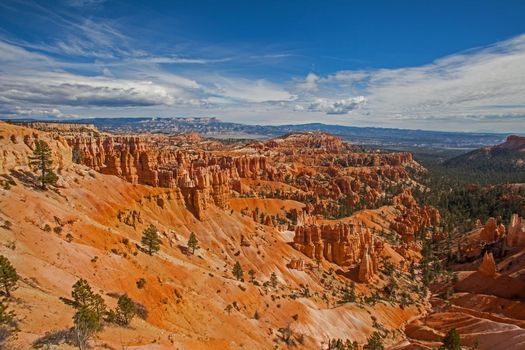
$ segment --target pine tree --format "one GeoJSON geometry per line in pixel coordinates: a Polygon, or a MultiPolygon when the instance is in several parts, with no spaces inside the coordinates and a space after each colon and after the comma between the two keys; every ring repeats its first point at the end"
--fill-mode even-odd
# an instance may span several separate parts
{"type": "Polygon", "coordinates": [[[440,348],[440,350],[461,350],[461,347],[460,338],[459,334],[455,328],[452,328],[446,335],[443,339],[443,344],[440,348]]]}
{"type": "Polygon", "coordinates": [[[195,250],[200,248],[198,243],[199,243],[197,239],[195,234],[192,232],[189,237],[187,245],[188,245],[188,249],[189,247],[192,251],[192,254],[194,254],[195,250]]]}
{"type": "Polygon", "coordinates": [[[93,309],[87,308],[80,308],[75,314],[73,318],[74,322],[74,328],[77,339],[78,345],[81,350],[88,348],[88,341],[94,334],[102,329],[102,325],[96,313],[93,309]]]}
{"type": "Polygon", "coordinates": [[[153,253],[157,252],[161,249],[160,248],[161,241],[158,235],[158,231],[156,227],[155,226],[151,224],[150,226],[143,231],[142,240],[141,238],[142,245],[146,248],[147,252],[149,255],[153,255],[153,253]]]}
{"type": "Polygon", "coordinates": [[[49,146],[45,141],[41,140],[37,140],[35,143],[35,148],[33,152],[33,155],[29,157],[29,165],[33,171],[39,171],[40,173],[39,179],[42,189],[46,189],[46,184],[50,184],[54,185],[58,179],[57,175],[53,172],[52,167],[52,155],[51,150],[49,146]]]}
{"type": "Polygon", "coordinates": [[[117,307],[116,312],[117,322],[122,325],[128,325],[134,316],[135,316],[136,312],[135,304],[131,298],[130,298],[125,294],[120,296],[117,303],[117,307]]]}
{"type": "Polygon", "coordinates": [[[232,272],[232,273],[237,280],[242,280],[243,276],[243,271],[241,266],[239,262],[237,261],[234,266],[232,272]]]}
{"type": "Polygon", "coordinates": [[[89,307],[93,304],[94,294],[88,282],[84,279],[80,279],[72,286],[72,297],[74,301],[74,306],[79,309],[81,308],[85,308],[89,307]]]}
{"type": "Polygon", "coordinates": [[[368,340],[367,344],[365,345],[363,349],[366,350],[383,350],[384,348],[381,336],[376,330],[368,340]]]}
{"type": "Polygon", "coordinates": [[[100,321],[102,321],[107,312],[107,307],[104,300],[101,295],[98,294],[94,294],[92,298],[91,304],[91,308],[93,309],[100,321]]]}
{"type": "Polygon", "coordinates": [[[16,288],[19,277],[15,269],[6,257],[0,254],[0,288],[2,292],[6,297],[10,297],[12,291],[16,288]]]}
{"type": "Polygon", "coordinates": [[[340,303],[344,304],[345,303],[355,302],[356,300],[355,286],[355,282],[352,281],[352,282],[349,289],[348,286],[344,289],[342,298],[340,301],[340,303]]]}
{"type": "Polygon", "coordinates": [[[107,308],[103,299],[100,295],[93,292],[91,287],[85,279],[80,279],[73,285],[72,290],[73,306],[78,310],[73,317],[75,334],[76,333],[78,345],[80,349],[87,349],[89,339],[97,332],[103,329],[103,317],[107,314],[106,310],[107,308]]]}

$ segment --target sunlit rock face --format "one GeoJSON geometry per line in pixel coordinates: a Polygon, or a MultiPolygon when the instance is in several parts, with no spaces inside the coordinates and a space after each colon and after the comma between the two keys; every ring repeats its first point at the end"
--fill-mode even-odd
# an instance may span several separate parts
{"type": "MultiPolygon", "coordinates": [[[[199,219],[203,216],[208,205],[212,204],[224,209],[228,208],[228,200],[232,189],[236,181],[240,178],[256,178],[269,169],[266,157],[252,157],[242,156],[235,157],[211,155],[205,152],[192,152],[175,149],[164,149],[149,142],[143,137],[108,137],[99,138],[85,137],[76,137],[69,140],[72,150],[74,161],[88,166],[104,174],[118,176],[134,184],[143,184],[155,187],[180,188],[187,205],[199,219]]],[[[190,139],[195,142],[195,136],[190,139]]]]}

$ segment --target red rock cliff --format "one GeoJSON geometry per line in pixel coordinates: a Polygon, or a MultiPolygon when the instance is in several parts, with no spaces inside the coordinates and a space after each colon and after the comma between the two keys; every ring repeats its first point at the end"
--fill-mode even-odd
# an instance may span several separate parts
{"type": "Polygon", "coordinates": [[[172,188],[179,187],[183,194],[187,206],[200,219],[210,203],[224,209],[228,207],[228,202],[233,183],[241,177],[256,178],[270,169],[265,157],[251,157],[241,156],[237,157],[213,156],[205,152],[188,152],[150,143],[141,137],[113,137],[95,138],[78,137],[68,140],[72,148],[74,161],[88,166],[102,173],[118,176],[130,182],[152,186],[172,188]]]}

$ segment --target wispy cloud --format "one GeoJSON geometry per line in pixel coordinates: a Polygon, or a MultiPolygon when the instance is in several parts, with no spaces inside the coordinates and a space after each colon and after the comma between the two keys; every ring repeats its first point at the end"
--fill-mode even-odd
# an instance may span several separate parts
{"type": "Polygon", "coordinates": [[[68,0],[68,9],[56,11],[35,2],[20,2],[24,6],[15,6],[8,2],[0,4],[0,8],[22,16],[28,11],[39,21],[56,27],[55,34],[38,41],[22,38],[0,30],[0,116],[19,116],[66,117],[101,115],[151,115],[152,111],[160,115],[185,113],[222,115],[227,120],[265,123],[326,121],[349,124],[439,128],[468,128],[478,123],[502,129],[525,128],[525,34],[486,47],[474,49],[439,59],[426,65],[393,69],[342,70],[326,74],[307,72],[301,75],[289,73],[286,77],[277,79],[265,69],[264,64],[277,64],[290,59],[306,59],[291,52],[253,52],[245,48],[234,50],[204,48],[194,51],[187,45],[175,48],[159,47],[136,39],[121,22],[81,14],[80,8],[95,8],[105,4],[97,0],[68,0]]]}
{"type": "Polygon", "coordinates": [[[349,113],[360,107],[366,103],[366,98],[363,96],[359,96],[357,97],[337,100],[333,100],[322,98],[318,98],[315,100],[306,104],[306,106],[302,105],[295,105],[294,110],[299,111],[323,112],[329,115],[334,114],[338,114],[340,115],[349,113]]]}
{"type": "Polygon", "coordinates": [[[252,80],[240,78],[215,77],[214,82],[215,90],[218,95],[240,101],[257,103],[283,101],[290,101],[295,98],[292,94],[280,86],[267,81],[263,79],[256,80],[252,80]]]}
{"type": "Polygon", "coordinates": [[[80,8],[89,7],[96,7],[101,5],[106,1],[104,0],[66,0],[65,2],[68,6],[80,8]]]}
{"type": "Polygon", "coordinates": [[[525,34],[487,47],[467,51],[439,59],[428,65],[395,69],[383,69],[348,71],[340,71],[324,76],[308,74],[305,79],[296,84],[297,89],[309,92],[301,96],[302,103],[294,106],[295,111],[322,111],[328,114],[348,114],[349,122],[366,119],[371,122],[415,121],[431,123],[437,122],[446,127],[445,121],[454,122],[460,120],[465,120],[485,122],[489,120],[503,122],[520,120],[525,123],[525,42],[525,34]]]}
{"type": "Polygon", "coordinates": [[[524,35],[484,48],[468,51],[440,59],[428,65],[417,67],[351,72],[339,72],[325,78],[326,84],[349,85],[363,84],[361,90],[367,98],[368,102],[364,111],[375,116],[385,118],[433,118],[438,116],[451,118],[469,115],[485,116],[498,114],[503,115],[518,113],[525,116],[525,80],[525,35],[524,35]]]}

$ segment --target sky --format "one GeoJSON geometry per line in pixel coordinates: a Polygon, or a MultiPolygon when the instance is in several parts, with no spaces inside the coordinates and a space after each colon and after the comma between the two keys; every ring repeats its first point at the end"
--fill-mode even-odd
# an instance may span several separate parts
{"type": "Polygon", "coordinates": [[[317,122],[332,124],[454,131],[525,132],[525,1],[508,0],[446,1],[310,1],[250,1],[175,0],[157,1],[64,0],[53,1],[2,0],[0,4],[0,118],[68,119],[94,117],[217,117],[222,120],[252,124],[295,124],[317,122]]]}

